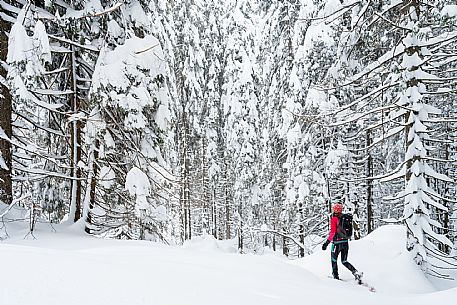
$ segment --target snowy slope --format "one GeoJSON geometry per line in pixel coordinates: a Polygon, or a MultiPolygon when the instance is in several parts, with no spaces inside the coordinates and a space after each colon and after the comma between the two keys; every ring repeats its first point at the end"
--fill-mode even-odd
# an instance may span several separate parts
{"type": "MultiPolygon", "coordinates": [[[[457,296],[457,288],[438,292],[409,260],[408,255],[404,253],[402,239],[403,227],[390,226],[378,230],[363,240],[351,243],[349,261],[365,272],[367,281],[377,288],[377,294],[350,282],[337,281],[327,278],[330,273],[329,250],[325,253],[320,250],[305,259],[291,261],[272,254],[260,256],[236,254],[234,246],[227,242],[218,242],[210,238],[200,238],[179,248],[146,242],[103,240],[80,235],[74,228],[70,229],[57,228],[58,233],[36,233],[37,239],[10,238],[0,244],[0,260],[2,264],[0,282],[0,304],[61,305],[104,305],[192,305],[244,304],[248,305],[287,304],[333,304],[332,295],[340,298],[339,304],[390,304],[452,304],[457,296]]],[[[350,279],[350,273],[340,272],[343,278],[350,279]]]]}
{"type": "MultiPolygon", "coordinates": [[[[360,241],[351,241],[348,260],[359,270],[364,272],[364,278],[368,283],[372,283],[376,287],[377,291],[392,294],[429,293],[435,291],[435,288],[414,263],[405,248],[404,236],[406,235],[404,227],[398,226],[384,226],[360,241]]],[[[325,253],[318,251],[304,260],[296,261],[296,264],[303,267],[317,275],[331,275],[330,256],[329,248],[325,253]]],[[[353,279],[352,275],[341,263],[339,258],[339,271],[342,279],[353,279]]]]}

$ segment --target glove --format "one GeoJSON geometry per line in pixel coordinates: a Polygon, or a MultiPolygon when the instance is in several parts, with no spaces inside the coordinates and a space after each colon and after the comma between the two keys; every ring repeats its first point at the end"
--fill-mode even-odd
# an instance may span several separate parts
{"type": "Polygon", "coordinates": [[[322,246],[322,250],[324,250],[324,252],[327,248],[330,242],[328,241],[330,240],[326,240],[326,241],[322,246]]]}

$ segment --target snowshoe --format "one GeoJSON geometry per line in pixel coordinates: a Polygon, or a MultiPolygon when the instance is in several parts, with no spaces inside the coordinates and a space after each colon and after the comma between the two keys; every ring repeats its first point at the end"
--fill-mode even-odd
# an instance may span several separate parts
{"type": "Polygon", "coordinates": [[[362,279],[363,273],[361,272],[355,271],[353,274],[355,278],[355,279],[360,286],[362,283],[362,279]]]}

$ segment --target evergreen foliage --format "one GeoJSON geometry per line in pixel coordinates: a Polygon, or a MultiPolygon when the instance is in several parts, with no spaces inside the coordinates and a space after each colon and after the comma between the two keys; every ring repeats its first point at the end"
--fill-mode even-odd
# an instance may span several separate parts
{"type": "Polygon", "coordinates": [[[18,206],[33,232],[35,222],[84,222],[87,233],[106,237],[157,240],[178,245],[195,236],[210,234],[219,239],[237,238],[239,251],[261,253],[266,246],[295,258],[310,252],[326,233],[332,203],[341,201],[354,216],[354,238],[362,237],[385,223],[400,222],[408,226],[407,248],[426,273],[446,278],[445,268],[455,267],[457,210],[455,205],[456,119],[455,103],[456,77],[457,9],[450,0],[430,1],[403,0],[391,1],[288,0],[282,1],[233,0],[223,1],[197,0],[172,1],[158,0],[99,1],[95,0],[34,2],[1,0],[0,56],[0,202],[18,206]]]}

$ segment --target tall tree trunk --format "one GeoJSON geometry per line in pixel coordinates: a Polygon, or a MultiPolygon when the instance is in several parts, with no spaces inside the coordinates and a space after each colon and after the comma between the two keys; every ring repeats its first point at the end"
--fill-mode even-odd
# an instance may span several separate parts
{"type": "MultiPolygon", "coordinates": [[[[81,218],[81,199],[82,195],[81,176],[81,170],[78,163],[81,159],[81,120],[74,120],[71,125],[71,167],[72,187],[70,213],[70,218],[75,222],[81,218]]],[[[72,44],[71,48],[72,52],[71,57],[71,87],[74,92],[72,96],[71,105],[73,115],[78,113],[80,107],[76,81],[77,83],[76,68],[76,53],[75,48],[72,44]]]]}
{"type": "Polygon", "coordinates": [[[2,129],[8,139],[0,137],[0,201],[6,204],[10,204],[12,201],[12,148],[9,140],[12,136],[12,124],[11,120],[12,110],[12,97],[6,83],[7,70],[3,67],[6,61],[8,49],[8,37],[6,33],[8,33],[10,29],[10,24],[1,18],[0,19],[0,134],[2,134],[2,129]]]}
{"type": "Polygon", "coordinates": [[[240,203],[238,206],[238,214],[239,218],[238,223],[238,249],[240,253],[242,253],[244,248],[243,233],[243,224],[244,226],[243,219],[243,209],[242,202],[240,202],[240,203]]]}
{"type": "MultiPolygon", "coordinates": [[[[305,244],[305,231],[304,220],[305,220],[303,203],[300,203],[299,206],[299,210],[300,218],[299,216],[300,221],[299,226],[299,239],[301,244],[305,244]]],[[[299,250],[299,257],[304,257],[305,255],[304,248],[300,247],[299,250]]]]}
{"type": "Polygon", "coordinates": [[[188,149],[188,129],[187,114],[183,112],[182,116],[181,137],[181,146],[182,144],[181,153],[181,190],[180,195],[182,218],[183,235],[182,236],[183,241],[191,239],[191,226],[190,203],[190,184],[189,177],[190,173],[188,153],[189,153],[188,149]]]}
{"type": "MultiPolygon", "coordinates": [[[[367,183],[367,192],[366,201],[367,215],[367,234],[371,233],[373,231],[374,227],[373,219],[373,215],[372,200],[373,202],[372,193],[373,193],[372,180],[368,178],[367,183]]],[[[369,151],[367,153],[367,170],[366,174],[369,178],[373,176],[373,160],[371,155],[369,151]]],[[[372,144],[372,140],[370,132],[368,128],[366,135],[366,147],[368,147],[372,144]]]]}
{"type": "Polygon", "coordinates": [[[90,234],[92,225],[94,224],[92,216],[92,211],[95,206],[96,194],[97,181],[98,167],[97,162],[99,155],[99,140],[97,139],[94,146],[93,151],[91,170],[89,179],[90,183],[89,203],[87,212],[86,221],[85,232],[90,234]]]}
{"type": "Polygon", "coordinates": [[[360,208],[358,200],[354,199],[354,203],[353,218],[352,225],[353,223],[353,234],[354,240],[359,240],[361,237],[361,230],[359,212],[359,208],[360,208]]]}
{"type": "Polygon", "coordinates": [[[227,163],[228,162],[224,161],[224,170],[225,168],[224,175],[225,173],[224,182],[224,190],[225,196],[224,200],[225,206],[225,211],[226,239],[231,239],[230,214],[230,202],[229,195],[228,182],[227,163]]]}
{"type": "Polygon", "coordinates": [[[226,239],[231,239],[231,235],[230,220],[230,208],[228,196],[228,190],[226,185],[225,187],[225,191],[226,189],[225,195],[226,193],[225,200],[225,218],[226,232],[226,239]]]}
{"type": "MultiPolygon", "coordinates": [[[[453,242],[454,242],[453,238],[451,234],[450,219],[448,218],[452,217],[453,211],[451,202],[447,201],[444,201],[444,205],[449,208],[449,212],[444,212],[441,221],[443,225],[442,231],[439,233],[446,235],[446,237],[453,242]]],[[[450,139],[451,130],[448,123],[446,123],[446,138],[447,142],[444,147],[445,147],[444,152],[444,160],[450,160],[451,158],[449,151],[451,149],[448,143],[453,139],[450,139]]],[[[450,187],[449,182],[444,182],[444,196],[447,198],[452,198],[452,195],[450,193],[450,187]]],[[[451,251],[450,247],[447,245],[439,245],[441,251],[448,253],[451,251]]],[[[451,177],[451,174],[448,166],[447,168],[446,166],[445,173],[448,177],[451,177]]]]}
{"type": "Polygon", "coordinates": [[[211,201],[211,233],[216,239],[218,238],[217,233],[217,215],[216,210],[217,212],[216,205],[216,190],[214,187],[213,192],[213,197],[211,201]]]}
{"type": "Polygon", "coordinates": [[[202,147],[201,152],[202,156],[201,169],[201,181],[202,201],[203,199],[202,206],[202,216],[201,214],[202,222],[202,232],[200,232],[204,234],[208,233],[211,234],[212,222],[211,212],[210,201],[209,189],[208,182],[208,164],[206,156],[206,152],[207,146],[206,141],[204,135],[202,138],[202,147]]]}

